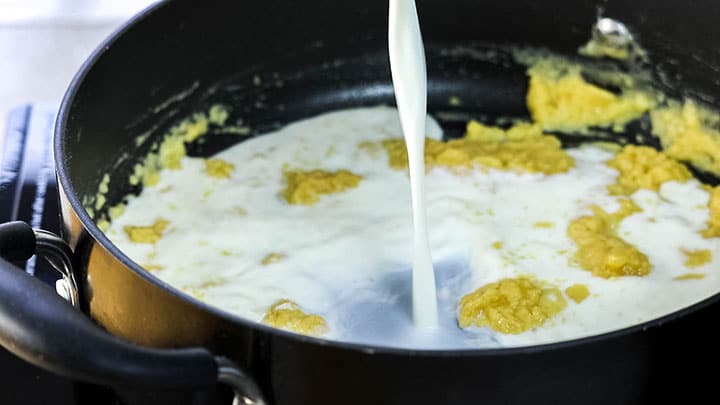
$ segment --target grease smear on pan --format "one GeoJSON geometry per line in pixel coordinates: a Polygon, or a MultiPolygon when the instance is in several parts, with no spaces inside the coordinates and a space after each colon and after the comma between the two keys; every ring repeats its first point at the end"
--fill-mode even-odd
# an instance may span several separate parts
{"type": "Polygon", "coordinates": [[[107,234],[124,252],[162,280],[211,305],[253,321],[334,340],[392,347],[431,349],[456,349],[525,346],[595,335],[646,321],[702,300],[720,291],[719,242],[707,232],[711,218],[711,191],[672,165],[655,183],[632,187],[634,171],[658,156],[647,151],[627,148],[620,151],[594,146],[562,150],[535,125],[521,124],[509,132],[470,122],[466,139],[441,143],[442,130],[431,117],[427,121],[426,184],[429,235],[436,271],[440,327],[433,331],[412,327],[411,303],[412,218],[409,181],[397,110],[385,106],[331,112],[291,124],[275,132],[245,141],[208,159],[181,157],[179,169],[165,170],[111,222],[107,234]]]}

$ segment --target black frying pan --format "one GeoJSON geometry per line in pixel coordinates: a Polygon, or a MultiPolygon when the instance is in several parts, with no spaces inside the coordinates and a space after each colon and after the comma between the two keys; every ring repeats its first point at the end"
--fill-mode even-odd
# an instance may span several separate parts
{"type": "MultiPolygon", "coordinates": [[[[227,400],[228,391],[217,388],[217,380],[228,383],[250,398],[277,404],[341,404],[596,403],[600,404],[649,403],[676,397],[687,400],[713,393],[713,372],[700,372],[700,364],[716,365],[718,333],[709,329],[719,314],[718,296],[655,321],[604,335],[557,344],[500,350],[414,351],[352,345],[300,336],[234,317],[199,302],[159,281],[123,255],[94,224],[104,212],[88,215],[81,202],[96,194],[102,175],[109,171],[114,179],[128,178],[133,164],[148,152],[152,142],[135,145],[136,136],[147,132],[154,141],[182,118],[219,102],[232,107],[230,122],[241,120],[257,135],[294,120],[334,109],[394,102],[386,50],[387,2],[297,1],[270,0],[262,2],[212,1],[171,1],[151,8],[129,22],[93,54],[70,85],[56,125],[55,154],[66,245],[19,224],[5,225],[0,234],[3,255],[24,259],[38,249],[71,269],[78,288],[77,311],[44,285],[0,260],[0,343],[28,361],[59,373],[129,393],[140,391],[143,399],[161,392],[194,392],[178,401],[227,400]]],[[[523,66],[516,65],[500,45],[542,46],[572,56],[588,38],[599,11],[627,24],[648,51],[658,86],[672,96],[691,95],[715,106],[720,90],[720,30],[716,25],[720,4],[707,0],[688,4],[672,1],[547,1],[507,0],[499,2],[417,1],[428,59],[430,113],[437,117],[450,136],[459,135],[468,118],[527,117],[524,101],[527,83],[523,66]],[[462,106],[448,106],[450,96],[461,97],[462,106]],[[488,59],[486,49],[497,50],[488,59]]],[[[219,134],[209,142],[191,145],[190,154],[207,156],[244,138],[219,134]]],[[[108,197],[110,205],[137,191],[123,181],[112,180],[108,197]]],[[[578,140],[570,134],[562,135],[568,145],[578,140]]],[[[624,142],[636,139],[627,132],[624,142]]]]}

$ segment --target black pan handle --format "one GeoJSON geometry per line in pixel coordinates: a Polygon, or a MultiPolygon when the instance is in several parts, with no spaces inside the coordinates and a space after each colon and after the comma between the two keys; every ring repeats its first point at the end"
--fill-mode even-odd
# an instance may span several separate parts
{"type": "MultiPolygon", "coordinates": [[[[232,385],[236,392],[236,397],[249,404],[264,404],[260,391],[252,380],[227,359],[215,356],[204,348],[170,349],[158,349],[136,346],[105,332],[80,311],[72,306],[45,283],[20,270],[0,257],[0,345],[26,361],[54,373],[86,382],[117,387],[151,387],[171,389],[203,389],[212,388],[220,381],[232,385]]],[[[33,253],[26,247],[34,243],[34,233],[26,231],[28,226],[15,223],[10,226],[3,224],[0,228],[0,254],[15,260],[27,259],[33,253]],[[7,251],[8,245],[17,250],[12,253],[7,251]]]]}
{"type": "Polygon", "coordinates": [[[61,375],[93,383],[115,386],[119,385],[140,386],[144,385],[169,388],[209,388],[217,383],[218,367],[212,354],[203,349],[185,349],[161,350],[133,346],[103,331],[83,314],[70,305],[46,284],[0,259],[0,344],[16,355],[33,364],[61,375]]]}

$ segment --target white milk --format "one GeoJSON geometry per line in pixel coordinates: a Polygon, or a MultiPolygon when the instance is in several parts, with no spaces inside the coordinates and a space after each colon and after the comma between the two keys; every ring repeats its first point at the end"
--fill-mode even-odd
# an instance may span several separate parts
{"type": "Polygon", "coordinates": [[[389,0],[389,55],[395,96],[408,152],[413,215],[414,236],[412,274],[412,313],[415,326],[423,328],[435,328],[438,324],[437,301],[434,269],[428,239],[425,186],[425,170],[424,157],[427,77],[422,39],[414,0],[389,0]]]}
{"type": "MultiPolygon", "coordinates": [[[[425,349],[457,349],[525,346],[595,335],[643,322],[698,302],[720,291],[720,238],[705,239],[699,234],[708,219],[708,194],[697,181],[664,184],[659,192],[640,190],[631,197],[645,211],[628,216],[619,227],[620,235],[646,253],[654,269],[645,277],[598,278],[570,262],[576,246],[566,233],[568,224],[596,203],[608,212],[618,209],[616,198],[609,195],[607,189],[618,173],[604,164],[613,154],[594,147],[567,150],[575,160],[575,167],[565,173],[553,175],[515,173],[496,170],[476,170],[461,176],[439,167],[426,173],[429,235],[437,275],[438,327],[431,330],[414,327],[411,315],[411,260],[414,244],[410,230],[412,217],[408,171],[391,169],[383,147],[367,147],[362,143],[403,136],[396,108],[376,107],[331,112],[294,123],[276,131],[238,144],[214,156],[237,165],[227,180],[208,177],[202,159],[184,157],[181,170],[163,170],[158,185],[146,188],[111,225],[107,233],[111,240],[137,263],[163,266],[152,274],[168,284],[224,311],[259,323],[273,302],[286,297],[298,303],[305,312],[322,315],[330,328],[326,339],[380,346],[425,349]],[[487,328],[459,329],[456,320],[458,299],[488,283],[525,274],[558,286],[561,291],[576,283],[586,284],[592,294],[579,304],[568,299],[567,308],[542,326],[518,335],[499,334],[487,328]],[[345,168],[364,177],[356,188],[325,196],[313,206],[289,205],[282,197],[284,169],[334,171],[345,168]],[[170,223],[156,246],[131,242],[122,228],[127,225],[150,225],[160,216],[170,223]],[[714,260],[699,268],[686,269],[681,249],[710,249],[714,260]],[[287,259],[265,266],[260,262],[270,252],[284,253],[287,259]],[[704,274],[705,278],[679,281],[674,278],[689,272],[704,274]],[[551,222],[553,227],[535,227],[538,221],[551,222]],[[495,241],[503,242],[503,249],[492,248],[495,241]]],[[[425,132],[434,139],[442,137],[440,127],[430,118],[425,132]]]]}

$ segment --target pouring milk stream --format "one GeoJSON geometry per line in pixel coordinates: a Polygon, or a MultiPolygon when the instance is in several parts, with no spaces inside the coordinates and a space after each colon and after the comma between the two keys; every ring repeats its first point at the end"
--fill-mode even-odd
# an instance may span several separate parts
{"type": "Polygon", "coordinates": [[[424,49],[414,0],[389,0],[389,26],[388,33],[389,55],[393,83],[397,106],[408,153],[414,229],[412,285],[412,312],[415,326],[423,328],[436,328],[438,323],[438,314],[434,271],[428,239],[425,200],[425,168],[424,159],[427,79],[424,49]]]}

